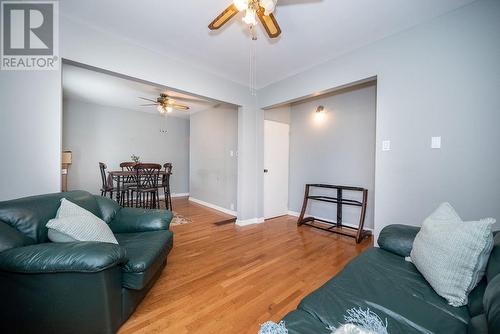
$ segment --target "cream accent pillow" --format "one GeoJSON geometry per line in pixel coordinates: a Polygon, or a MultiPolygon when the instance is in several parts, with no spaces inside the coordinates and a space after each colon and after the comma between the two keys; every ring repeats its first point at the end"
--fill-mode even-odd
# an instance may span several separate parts
{"type": "Polygon", "coordinates": [[[425,219],[420,230],[415,239],[410,256],[413,263],[427,281],[438,294],[447,300],[449,304],[456,307],[466,305],[468,300],[468,295],[483,277],[488,260],[493,244],[492,225],[496,222],[492,217],[475,221],[463,222],[449,203],[442,203],[429,217],[425,219]]]}
{"type": "Polygon", "coordinates": [[[118,244],[117,241],[108,225],[102,220],[90,212],[62,197],[60,206],[57,213],[56,218],[50,220],[45,226],[49,229],[48,234],[49,239],[54,242],[94,241],[118,244]]]}

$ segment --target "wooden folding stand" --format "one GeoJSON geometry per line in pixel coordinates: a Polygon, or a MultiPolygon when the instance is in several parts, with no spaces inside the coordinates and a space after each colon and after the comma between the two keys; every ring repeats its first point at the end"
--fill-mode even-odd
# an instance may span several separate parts
{"type": "Polygon", "coordinates": [[[299,225],[306,225],[327,231],[355,238],[357,243],[360,243],[363,239],[371,234],[371,232],[363,229],[366,212],[368,190],[360,187],[342,186],[322,184],[306,184],[303,205],[297,224],[299,225]],[[313,217],[313,216],[304,217],[309,200],[314,200],[324,202],[337,204],[337,221],[335,222],[313,217]],[[347,226],[342,224],[342,205],[357,206],[361,208],[360,218],[358,227],[347,226]],[[315,188],[334,189],[338,192],[336,197],[321,195],[310,195],[310,188],[315,188]],[[357,191],[362,192],[362,201],[343,198],[343,191],[357,191]],[[328,227],[324,227],[314,222],[319,221],[323,225],[332,225],[328,227]]]}

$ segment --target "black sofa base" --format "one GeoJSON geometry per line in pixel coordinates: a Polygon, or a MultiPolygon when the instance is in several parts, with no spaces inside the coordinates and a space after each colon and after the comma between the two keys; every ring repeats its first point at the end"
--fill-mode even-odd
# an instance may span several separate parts
{"type": "Polygon", "coordinates": [[[9,319],[9,321],[0,321],[0,333],[59,333],[88,334],[115,333],[122,323],[122,316],[119,311],[121,307],[121,271],[118,266],[96,273],[60,273],[56,275],[50,274],[27,274],[0,272],[0,294],[1,298],[0,311],[3,319],[9,319]]]}

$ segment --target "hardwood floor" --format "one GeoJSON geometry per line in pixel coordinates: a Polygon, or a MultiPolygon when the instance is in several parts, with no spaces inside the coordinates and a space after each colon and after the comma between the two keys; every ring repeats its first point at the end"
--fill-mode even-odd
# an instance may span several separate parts
{"type": "Polygon", "coordinates": [[[215,224],[225,222],[233,217],[191,202],[184,198],[174,200],[174,211],[192,219],[193,223],[171,227],[174,233],[174,247],[168,258],[168,264],[157,282],[132,316],[121,328],[120,333],[257,333],[261,323],[269,320],[278,321],[287,313],[295,308],[302,298],[319,287],[342,269],[349,260],[372,245],[372,239],[367,239],[357,246],[354,239],[306,227],[296,227],[296,217],[286,216],[269,220],[262,224],[240,227],[232,223],[215,224]]]}

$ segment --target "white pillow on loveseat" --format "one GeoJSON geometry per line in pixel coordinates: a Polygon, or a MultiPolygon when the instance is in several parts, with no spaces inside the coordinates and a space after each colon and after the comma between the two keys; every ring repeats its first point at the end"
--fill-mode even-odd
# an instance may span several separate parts
{"type": "Polygon", "coordinates": [[[442,203],[423,223],[421,229],[415,238],[410,256],[411,260],[419,271],[438,294],[447,300],[449,304],[456,307],[466,305],[468,300],[468,295],[483,277],[493,244],[492,226],[496,220],[492,218],[488,218],[477,221],[464,222],[449,203],[442,203]]]}
{"type": "Polygon", "coordinates": [[[117,241],[108,225],[102,220],[90,212],[62,197],[61,203],[55,218],[50,220],[46,225],[48,229],[48,237],[53,242],[95,241],[100,242],[104,242],[118,244],[117,241]]]}

